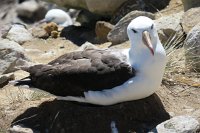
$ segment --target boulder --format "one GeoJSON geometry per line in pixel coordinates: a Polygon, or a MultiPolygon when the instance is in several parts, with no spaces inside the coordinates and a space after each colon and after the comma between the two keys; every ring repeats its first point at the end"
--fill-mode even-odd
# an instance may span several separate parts
{"type": "Polygon", "coordinates": [[[47,0],[47,1],[55,3],[59,5],[60,6],[64,6],[72,8],[78,8],[85,9],[93,13],[103,15],[107,15],[105,16],[113,14],[114,11],[120,7],[122,3],[123,3],[128,0],[47,0]]]}
{"type": "Polygon", "coordinates": [[[38,2],[37,2],[34,0],[28,0],[30,1],[25,1],[17,5],[16,11],[19,17],[23,19],[25,21],[33,21],[31,22],[37,21],[43,19],[47,11],[47,9],[42,5],[38,2]]]}
{"type": "Polygon", "coordinates": [[[0,68],[0,74],[4,74],[12,72],[18,70],[18,68],[17,67],[25,65],[27,65],[29,60],[25,57],[24,52],[23,46],[22,48],[18,43],[17,43],[13,41],[10,41],[6,39],[2,39],[4,40],[0,40],[0,65],[1,63],[0,68]]]}
{"type": "Polygon", "coordinates": [[[13,41],[11,41],[7,39],[1,39],[0,42],[0,50],[9,49],[13,51],[20,52],[18,53],[23,53],[24,52],[24,48],[20,45],[17,43],[13,41]]]}
{"type": "Polygon", "coordinates": [[[146,0],[128,0],[122,4],[116,11],[112,16],[111,23],[114,24],[115,24],[122,18],[127,14],[132,11],[137,10],[141,11],[145,11],[153,13],[164,8],[168,5],[170,0],[163,0],[158,2],[157,0],[150,0],[152,1],[146,0]]]}
{"type": "Polygon", "coordinates": [[[107,37],[110,42],[112,42],[112,44],[119,44],[124,42],[128,40],[127,29],[128,24],[135,18],[139,16],[146,16],[152,19],[156,19],[155,18],[154,14],[148,12],[140,11],[133,11],[129,13],[118,22],[115,26],[109,33],[107,37]]]}
{"type": "Polygon", "coordinates": [[[33,38],[31,33],[26,29],[24,25],[23,25],[16,24],[12,25],[10,30],[8,32],[6,38],[10,40],[14,41],[20,44],[22,44],[26,42],[27,41],[29,41],[33,38]]]}
{"type": "Polygon", "coordinates": [[[156,128],[155,132],[158,133],[195,133],[200,129],[200,125],[198,121],[194,118],[190,116],[178,116],[171,118],[171,119],[164,122],[156,126],[156,128]]]}
{"type": "Polygon", "coordinates": [[[20,44],[22,44],[26,42],[27,41],[29,41],[33,38],[30,32],[28,31],[24,25],[17,24],[13,24],[15,25],[12,25],[10,30],[8,32],[6,38],[10,40],[14,41],[20,44]]]}
{"type": "Polygon", "coordinates": [[[182,21],[181,21],[184,32],[187,33],[196,25],[200,22],[200,14],[199,16],[200,12],[200,7],[196,7],[198,8],[192,8],[186,11],[183,16],[182,21]]]}
{"type": "Polygon", "coordinates": [[[62,133],[60,132],[71,133],[111,133],[111,131],[117,131],[121,133],[136,132],[146,132],[148,131],[163,121],[169,119],[169,115],[165,110],[160,100],[156,94],[154,94],[149,97],[141,100],[131,101],[109,106],[100,106],[81,103],[65,101],[61,101],[57,100],[45,102],[36,107],[33,107],[28,109],[20,115],[14,120],[12,125],[24,125],[24,127],[29,128],[35,131],[42,132],[49,132],[56,133],[54,132],[62,133]]]}
{"type": "Polygon", "coordinates": [[[184,47],[185,51],[186,62],[186,66],[191,69],[196,71],[200,71],[200,55],[199,57],[200,53],[200,23],[198,23],[188,34],[186,38],[184,47]]]}
{"type": "Polygon", "coordinates": [[[155,20],[155,22],[158,34],[160,39],[162,43],[165,43],[168,39],[176,34],[176,33],[183,34],[181,25],[180,24],[181,19],[183,15],[183,12],[178,12],[180,13],[176,13],[168,16],[160,17],[159,19],[155,20]]]}
{"type": "Polygon", "coordinates": [[[2,28],[1,29],[2,25],[4,25],[12,23],[20,22],[19,18],[17,17],[16,8],[17,3],[16,0],[1,0],[0,3],[0,26],[1,30],[2,28]]]}
{"type": "Polygon", "coordinates": [[[200,6],[200,1],[196,0],[182,0],[184,8],[185,12],[186,11],[191,8],[198,7],[200,6]]]}
{"type": "Polygon", "coordinates": [[[33,37],[39,38],[46,39],[50,36],[49,35],[45,30],[44,28],[40,27],[35,27],[32,29],[32,33],[33,37]]]}
{"type": "MultiPolygon", "coordinates": [[[[95,14],[99,14],[105,16],[113,15],[113,13],[115,13],[124,3],[128,1],[128,0],[47,0],[47,1],[55,3],[59,5],[59,6],[63,6],[71,8],[78,8],[85,9],[95,14]]],[[[152,11],[153,8],[153,11],[161,10],[162,9],[168,5],[170,0],[163,0],[158,2],[158,0],[150,0],[152,1],[146,0],[129,0],[128,4],[131,1],[133,1],[141,4],[143,9],[146,11],[152,11]]],[[[127,8],[125,9],[124,7],[125,11],[127,8]]]]}
{"type": "Polygon", "coordinates": [[[98,21],[96,24],[95,31],[97,38],[100,42],[104,42],[108,41],[107,38],[108,33],[114,28],[114,26],[108,22],[102,21],[98,21]]]}

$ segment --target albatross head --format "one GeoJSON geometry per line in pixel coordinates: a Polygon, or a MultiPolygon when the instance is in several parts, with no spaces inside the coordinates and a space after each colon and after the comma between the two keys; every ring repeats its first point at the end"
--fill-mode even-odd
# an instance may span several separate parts
{"type": "Polygon", "coordinates": [[[155,28],[155,23],[149,18],[144,16],[140,16],[132,20],[130,24],[129,24],[127,28],[127,32],[129,39],[131,42],[133,48],[138,50],[140,49],[142,51],[146,49],[148,49],[148,53],[149,51],[153,57],[155,53],[156,44],[160,43],[158,37],[157,32],[155,28]]]}
{"type": "Polygon", "coordinates": [[[129,51],[129,61],[132,66],[133,67],[137,70],[148,75],[155,75],[155,72],[159,73],[158,79],[161,79],[166,63],[166,54],[164,49],[160,41],[156,30],[156,26],[152,19],[149,18],[144,16],[141,16],[136,18],[131,21],[127,28],[127,32],[129,39],[131,42],[131,47],[129,51]]]}
{"type": "Polygon", "coordinates": [[[60,9],[53,9],[49,10],[46,14],[44,19],[40,21],[40,23],[47,22],[54,22],[62,26],[67,26],[72,25],[73,22],[72,21],[71,17],[64,11],[60,9]]]}

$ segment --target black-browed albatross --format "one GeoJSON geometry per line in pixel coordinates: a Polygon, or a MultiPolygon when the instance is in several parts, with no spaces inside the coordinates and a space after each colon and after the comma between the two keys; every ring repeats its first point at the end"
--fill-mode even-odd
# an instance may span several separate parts
{"type": "Polygon", "coordinates": [[[27,84],[40,89],[51,93],[57,96],[59,100],[75,101],[101,105],[110,105],[122,102],[140,99],[147,97],[154,93],[159,86],[161,82],[166,62],[166,56],[165,51],[158,37],[154,22],[149,18],[142,16],[140,16],[131,21],[127,28],[127,32],[129,39],[131,42],[131,48],[118,51],[107,49],[99,50],[101,49],[88,49],[65,54],[45,65],[37,65],[26,68],[23,69],[30,73],[29,80],[19,80],[16,85],[22,85],[27,84]]]}
{"type": "Polygon", "coordinates": [[[46,14],[44,19],[39,22],[39,23],[50,22],[54,22],[59,25],[65,27],[66,27],[73,24],[72,19],[66,12],[60,9],[52,9],[50,10],[46,13],[46,14]]]}

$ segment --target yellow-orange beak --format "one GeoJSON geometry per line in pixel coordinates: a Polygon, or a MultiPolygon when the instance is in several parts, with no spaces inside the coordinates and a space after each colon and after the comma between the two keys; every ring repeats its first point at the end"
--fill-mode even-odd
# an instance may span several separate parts
{"type": "Polygon", "coordinates": [[[153,56],[154,54],[153,45],[152,44],[150,36],[148,31],[144,31],[142,35],[142,39],[144,43],[149,49],[152,54],[153,56]]]}

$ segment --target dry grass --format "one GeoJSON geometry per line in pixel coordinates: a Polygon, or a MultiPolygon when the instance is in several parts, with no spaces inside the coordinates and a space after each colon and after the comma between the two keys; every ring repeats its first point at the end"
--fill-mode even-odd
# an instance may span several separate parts
{"type": "Polygon", "coordinates": [[[185,35],[180,33],[181,32],[176,32],[175,34],[171,35],[171,36],[166,42],[165,44],[164,42],[164,48],[165,48],[168,59],[168,61],[166,67],[166,73],[175,72],[178,70],[182,70],[184,67],[185,62],[185,58],[183,46],[184,45],[185,35]]]}
{"type": "MultiPolygon", "coordinates": [[[[166,70],[164,75],[163,80],[164,85],[176,85],[174,84],[186,85],[194,87],[200,87],[199,79],[200,75],[199,73],[192,72],[189,68],[193,68],[191,67],[196,63],[198,63],[194,60],[191,60],[189,63],[188,61],[186,66],[186,60],[185,56],[191,49],[195,49],[196,47],[191,46],[191,48],[186,50],[184,48],[185,35],[184,34],[176,33],[173,35],[172,35],[164,45],[165,48],[167,53],[168,61],[166,66],[166,70]]],[[[191,55],[193,56],[192,58],[196,57],[198,55],[191,55]]]]}

